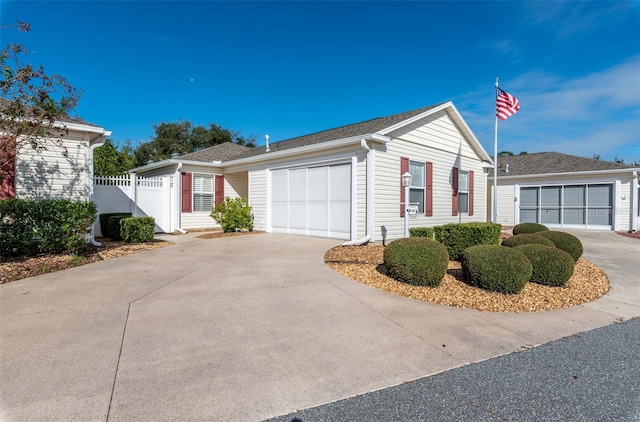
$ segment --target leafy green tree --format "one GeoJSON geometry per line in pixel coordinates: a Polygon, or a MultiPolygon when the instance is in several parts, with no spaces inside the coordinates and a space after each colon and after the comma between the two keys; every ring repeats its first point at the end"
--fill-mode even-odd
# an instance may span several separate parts
{"type": "MultiPolygon", "coordinates": [[[[61,75],[47,75],[43,67],[25,63],[22,57],[28,55],[28,50],[22,45],[12,43],[5,46],[0,53],[0,71],[2,75],[0,81],[0,131],[2,138],[0,145],[0,180],[7,176],[13,167],[15,156],[24,148],[28,146],[36,150],[44,150],[52,142],[64,147],[59,139],[68,133],[67,127],[61,122],[77,105],[82,91],[73,87],[61,75]]],[[[28,23],[17,21],[17,24],[1,26],[0,29],[15,28],[22,32],[28,32],[31,28],[28,23]]]]}
{"type": "Polygon", "coordinates": [[[142,166],[151,161],[155,162],[170,158],[172,154],[176,153],[180,155],[201,150],[213,146],[227,142],[231,142],[250,147],[255,147],[255,137],[246,138],[235,132],[212,123],[205,126],[195,125],[189,121],[180,121],[176,122],[163,122],[154,126],[155,134],[151,141],[139,145],[133,152],[135,166],[142,166]]]}
{"type": "Polygon", "coordinates": [[[107,139],[104,145],[94,150],[94,174],[100,176],[114,176],[123,174],[134,167],[133,149],[131,147],[130,141],[126,141],[126,143],[118,148],[111,139],[107,139]]]}
{"type": "Polygon", "coordinates": [[[498,157],[502,157],[513,156],[514,154],[513,152],[509,151],[502,151],[498,153],[498,157]]]}

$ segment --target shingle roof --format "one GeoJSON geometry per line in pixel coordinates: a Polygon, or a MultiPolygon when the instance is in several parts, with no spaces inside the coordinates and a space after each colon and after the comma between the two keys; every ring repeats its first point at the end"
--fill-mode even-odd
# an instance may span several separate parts
{"type": "MultiPolygon", "coordinates": [[[[100,128],[101,126],[91,123],[87,122],[82,119],[78,117],[64,116],[60,116],[62,117],[58,120],[62,123],[72,123],[85,125],[100,128]]],[[[10,103],[10,101],[4,98],[0,98],[0,110],[4,109],[8,107],[10,103]]],[[[30,111],[31,108],[28,106],[25,108],[30,111]]]]}
{"type": "Polygon", "coordinates": [[[228,161],[249,150],[250,148],[229,142],[225,142],[199,151],[185,154],[179,157],[179,159],[184,160],[208,162],[219,161],[228,161]]]}
{"type": "MultiPolygon", "coordinates": [[[[369,120],[314,133],[307,135],[276,142],[270,144],[270,151],[280,151],[320,143],[374,133],[416,116],[426,111],[437,107],[442,104],[436,104],[430,106],[389,116],[369,120]]],[[[265,153],[265,146],[252,148],[233,159],[237,159],[249,157],[265,153]]]]}
{"type": "MultiPolygon", "coordinates": [[[[633,166],[589,158],[582,157],[554,152],[537,153],[502,157],[498,157],[498,176],[514,176],[578,172],[593,171],[624,169],[632,168],[633,166]],[[505,166],[507,163],[509,167],[509,172],[505,174],[505,166]]],[[[489,172],[489,177],[493,177],[493,168],[489,172]]]]}

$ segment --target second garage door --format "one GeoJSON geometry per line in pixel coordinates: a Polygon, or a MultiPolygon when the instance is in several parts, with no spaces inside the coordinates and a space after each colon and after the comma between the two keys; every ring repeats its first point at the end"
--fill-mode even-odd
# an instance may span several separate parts
{"type": "Polygon", "coordinates": [[[271,231],[275,232],[344,239],[349,239],[351,232],[351,164],[340,164],[336,165],[291,169],[280,169],[271,171],[271,199],[270,203],[271,231]]]}

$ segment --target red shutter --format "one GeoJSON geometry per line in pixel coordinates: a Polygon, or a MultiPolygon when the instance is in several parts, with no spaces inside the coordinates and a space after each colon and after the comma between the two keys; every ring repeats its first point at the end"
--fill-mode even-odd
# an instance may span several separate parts
{"type": "Polygon", "coordinates": [[[468,176],[469,190],[468,201],[469,199],[468,210],[468,216],[472,216],[474,212],[474,173],[473,171],[469,171],[468,176]]]}
{"type": "Polygon", "coordinates": [[[181,181],[182,189],[182,212],[192,212],[192,173],[182,173],[181,181]]]}
{"type": "MultiPolygon", "coordinates": [[[[405,201],[405,190],[402,184],[401,176],[400,178],[400,196],[401,200],[400,209],[400,216],[403,217],[405,216],[405,212],[406,206],[405,201]]],[[[409,158],[401,157],[400,170],[400,176],[407,172],[409,171],[409,158]]]]}
{"type": "Polygon", "coordinates": [[[459,198],[458,193],[458,173],[459,169],[457,167],[453,167],[452,176],[452,215],[457,217],[458,213],[458,202],[459,198]]]}
{"type": "Polygon", "coordinates": [[[220,203],[224,201],[224,176],[222,175],[216,175],[215,178],[215,206],[219,205],[220,203]]]}
{"type": "Polygon", "coordinates": [[[425,171],[425,189],[426,193],[425,206],[425,216],[433,216],[433,163],[429,162],[426,162],[425,171]]]}

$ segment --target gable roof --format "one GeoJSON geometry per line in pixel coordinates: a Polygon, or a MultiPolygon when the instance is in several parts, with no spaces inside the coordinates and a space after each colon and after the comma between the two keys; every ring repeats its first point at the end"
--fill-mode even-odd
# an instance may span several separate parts
{"type": "MultiPolygon", "coordinates": [[[[441,103],[414,110],[400,113],[385,117],[376,118],[361,122],[347,125],[314,133],[277,142],[271,143],[270,148],[271,152],[280,151],[337,140],[367,135],[378,132],[419,115],[424,112],[435,108],[443,104],[441,103]]],[[[234,158],[236,159],[245,158],[265,153],[266,146],[262,146],[253,148],[234,158]]]]}
{"type": "MultiPolygon", "coordinates": [[[[498,157],[498,177],[552,174],[616,170],[631,169],[635,167],[629,165],[589,158],[554,152],[543,152],[530,154],[498,157]],[[505,166],[507,163],[509,167],[509,171],[505,174],[505,166]]],[[[493,177],[493,167],[489,172],[489,177],[493,177]]]]}
{"type": "Polygon", "coordinates": [[[219,161],[227,161],[232,159],[252,148],[225,141],[224,143],[198,151],[181,155],[178,159],[182,160],[210,162],[219,161]]]}

